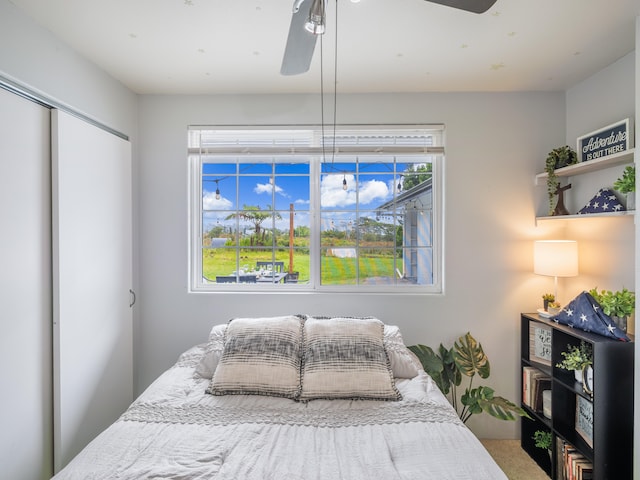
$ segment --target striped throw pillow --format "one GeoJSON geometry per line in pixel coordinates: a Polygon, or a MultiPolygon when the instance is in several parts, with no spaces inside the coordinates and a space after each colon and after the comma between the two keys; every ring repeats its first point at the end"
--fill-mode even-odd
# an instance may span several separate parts
{"type": "Polygon", "coordinates": [[[275,396],[296,399],[300,393],[300,379],[303,320],[296,316],[284,316],[282,317],[252,318],[237,318],[230,321],[225,332],[223,352],[207,392],[214,395],[225,395],[246,394],[275,396]]]}
{"type": "Polygon", "coordinates": [[[309,317],[304,324],[304,344],[302,374],[302,389],[300,400],[306,401],[316,399],[359,399],[382,400],[400,400],[401,396],[395,385],[389,359],[384,347],[383,339],[384,325],[379,319],[360,319],[337,317],[326,319],[309,317]]]}

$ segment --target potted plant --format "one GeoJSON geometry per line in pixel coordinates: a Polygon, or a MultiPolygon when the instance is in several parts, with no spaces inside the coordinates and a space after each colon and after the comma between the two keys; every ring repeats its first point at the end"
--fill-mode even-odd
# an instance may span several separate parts
{"type": "Polygon", "coordinates": [[[561,308],[561,304],[560,303],[555,301],[551,301],[548,305],[548,310],[547,310],[550,315],[556,315],[560,312],[561,308]]]}
{"type": "Polygon", "coordinates": [[[515,420],[517,416],[530,417],[524,410],[505,398],[494,395],[494,390],[486,386],[472,387],[475,376],[485,379],[490,375],[490,363],[480,344],[473,337],[469,333],[458,338],[453,347],[447,349],[441,343],[437,352],[425,345],[414,345],[408,347],[418,358],[422,364],[425,372],[429,374],[443,393],[449,400],[464,423],[474,414],[485,412],[496,418],[504,420],[515,420]],[[460,398],[461,408],[458,403],[457,387],[461,385],[463,377],[467,377],[470,381],[460,398]]]}
{"type": "Polygon", "coordinates": [[[542,295],[542,296],[544,308],[545,311],[548,311],[549,302],[550,303],[555,301],[555,295],[551,293],[546,293],[542,295]]]}
{"type": "Polygon", "coordinates": [[[552,150],[547,156],[545,166],[545,171],[548,175],[547,180],[547,189],[549,200],[549,214],[553,216],[555,208],[555,204],[554,200],[558,190],[560,183],[555,172],[556,169],[568,166],[577,163],[578,158],[576,153],[570,146],[566,145],[552,150]]]}
{"type": "Polygon", "coordinates": [[[614,189],[619,192],[626,195],[627,205],[626,204],[627,210],[635,210],[635,166],[627,166],[624,170],[622,176],[615,181],[613,185],[614,189]]]}
{"type": "Polygon", "coordinates": [[[628,317],[634,312],[635,306],[635,292],[632,292],[625,288],[620,291],[613,292],[608,290],[602,290],[598,292],[596,287],[589,291],[589,292],[602,308],[602,311],[612,319],[620,329],[626,332],[627,328],[628,317]]]}
{"type": "Polygon", "coordinates": [[[575,380],[582,383],[584,375],[589,376],[588,368],[591,368],[593,361],[593,349],[591,344],[581,341],[579,345],[567,345],[567,351],[561,352],[561,355],[565,358],[555,366],[566,370],[574,371],[575,380]]]}

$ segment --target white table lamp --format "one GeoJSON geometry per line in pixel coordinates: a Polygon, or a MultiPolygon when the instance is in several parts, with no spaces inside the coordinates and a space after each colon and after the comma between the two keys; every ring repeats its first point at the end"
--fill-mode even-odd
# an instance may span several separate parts
{"type": "Polygon", "coordinates": [[[542,240],[534,242],[534,273],[536,274],[554,277],[554,295],[557,302],[557,287],[558,277],[570,277],[578,275],[578,249],[577,242],[573,240],[542,240]]]}

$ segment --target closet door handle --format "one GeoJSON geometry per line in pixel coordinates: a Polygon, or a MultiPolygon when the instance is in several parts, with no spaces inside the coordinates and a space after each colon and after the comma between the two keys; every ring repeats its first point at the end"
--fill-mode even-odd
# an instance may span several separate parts
{"type": "Polygon", "coordinates": [[[131,297],[131,299],[129,307],[131,308],[136,302],[136,296],[135,292],[131,289],[129,290],[131,297]]]}

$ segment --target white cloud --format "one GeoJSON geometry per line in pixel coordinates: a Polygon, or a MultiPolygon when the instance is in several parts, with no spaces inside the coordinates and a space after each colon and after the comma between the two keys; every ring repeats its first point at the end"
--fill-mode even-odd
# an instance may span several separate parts
{"type": "MultiPolygon", "coordinates": [[[[269,183],[263,184],[258,183],[254,188],[254,192],[258,194],[266,193],[271,194],[274,188],[274,186],[273,185],[269,183]]],[[[284,196],[282,197],[287,197],[287,196],[282,188],[276,185],[275,188],[275,193],[284,196]]]]}
{"type": "Polygon", "coordinates": [[[203,194],[203,210],[227,210],[233,208],[233,203],[229,200],[221,196],[220,200],[215,198],[215,192],[209,192],[205,191],[203,194]]]}
{"type": "Polygon", "coordinates": [[[353,186],[354,179],[354,175],[349,175],[342,178],[337,175],[327,175],[322,179],[321,186],[321,205],[324,207],[344,207],[356,204],[356,199],[355,190],[343,190],[343,178],[347,181],[347,185],[351,182],[353,186]]]}
{"type": "Polygon", "coordinates": [[[360,190],[359,199],[361,204],[366,205],[378,201],[383,201],[389,198],[392,194],[387,184],[384,182],[377,180],[371,180],[362,183],[360,186],[360,190]]]}
{"type": "MultiPolygon", "coordinates": [[[[346,207],[355,205],[356,201],[356,192],[354,186],[355,179],[354,175],[328,175],[323,178],[321,186],[321,203],[323,207],[346,207]],[[348,190],[343,190],[343,179],[347,181],[348,190]]],[[[361,205],[367,205],[376,202],[383,202],[391,196],[392,192],[386,183],[378,180],[370,180],[361,183],[359,186],[359,200],[361,205]]]]}

